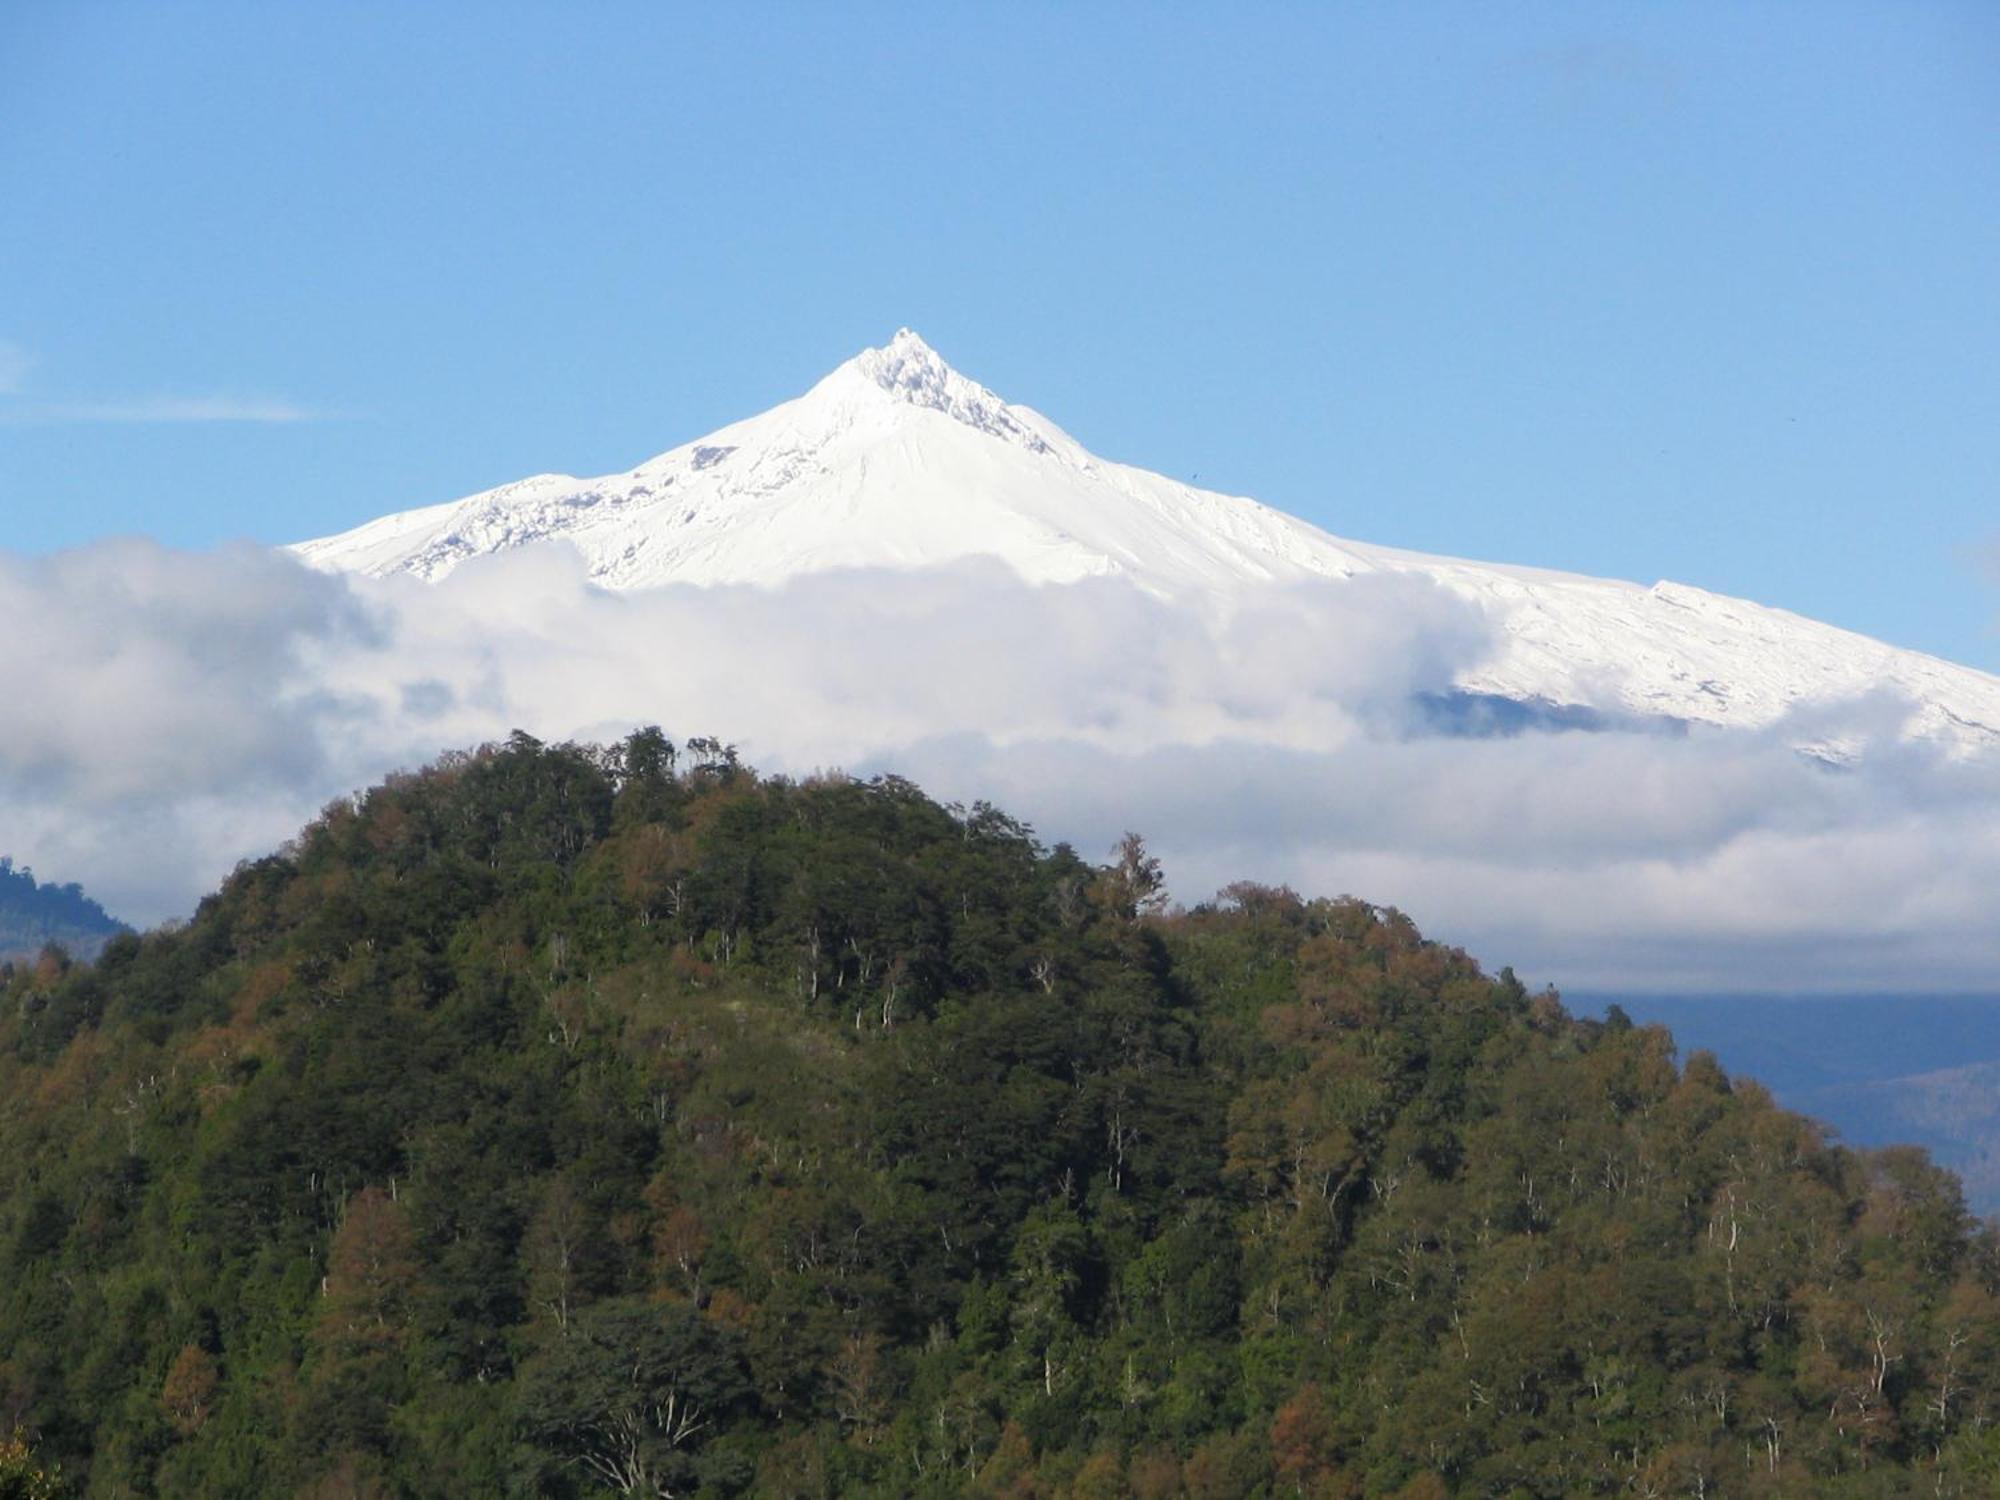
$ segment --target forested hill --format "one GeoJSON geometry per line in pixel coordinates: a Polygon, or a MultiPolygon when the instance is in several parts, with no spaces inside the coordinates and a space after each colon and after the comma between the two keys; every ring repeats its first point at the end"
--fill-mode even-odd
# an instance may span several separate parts
{"type": "Polygon", "coordinates": [[[94,957],[109,938],[124,928],[75,884],[57,885],[38,882],[29,870],[16,867],[10,858],[0,855],[0,960],[30,958],[51,944],[77,957],[94,957]]]}
{"type": "Polygon", "coordinates": [[[1142,1497],[1980,1496],[2000,1483],[2000,1248],[1965,1212],[1957,1183],[1914,1152],[1852,1153],[1656,1029],[1581,1020],[1374,906],[1243,886],[1190,913],[1157,911],[1158,873],[1136,839],[1098,868],[988,807],[942,808],[902,781],[760,780],[713,741],[675,748],[650,731],[607,751],[513,739],[335,805],[282,852],[240,869],[183,930],[113,939],[96,965],[15,967],[0,1006],[0,1430],[1,1493],[40,1469],[76,1495],[492,1497],[510,1495],[1142,1497]]]}

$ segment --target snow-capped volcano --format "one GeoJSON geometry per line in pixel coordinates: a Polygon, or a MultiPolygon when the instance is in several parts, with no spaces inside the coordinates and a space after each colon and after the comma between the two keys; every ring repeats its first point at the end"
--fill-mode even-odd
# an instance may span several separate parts
{"type": "Polygon", "coordinates": [[[887,346],[862,352],[795,400],[660,455],[627,473],[593,480],[543,474],[459,501],[388,517],[297,550],[318,566],[378,574],[405,571],[436,580],[466,558],[559,536],[579,547],[598,582],[619,589],[665,584],[777,584],[804,572],[847,567],[921,567],[973,556],[995,556],[1032,583],[1059,583],[1112,574],[1168,596],[1312,574],[1349,574],[1364,566],[1324,532],[1252,502],[1196,490],[1145,471],[1099,461],[1048,420],[954,372],[917,334],[903,329],[887,346]]]}
{"type": "Polygon", "coordinates": [[[1421,575],[1481,607],[1499,628],[1500,649],[1457,684],[1467,692],[1743,727],[1769,725],[1793,708],[1887,692],[1914,704],[1907,730],[1966,748],[2000,746],[2000,679],[1774,609],[1668,582],[1645,585],[1522,567],[1466,562],[1343,540],[1252,500],[1214,493],[1094,456],[1049,420],[957,373],[908,329],[840,366],[802,396],[607,478],[538,475],[457,501],[400,513],[294,549],[314,567],[437,580],[467,559],[557,538],[576,546],[598,584],[620,590],[663,585],[780,584],[803,573],[842,568],[921,568],[973,557],[993,557],[1033,584],[1116,577],[1160,597],[1220,608],[1263,586],[1386,572],[1421,575]]]}

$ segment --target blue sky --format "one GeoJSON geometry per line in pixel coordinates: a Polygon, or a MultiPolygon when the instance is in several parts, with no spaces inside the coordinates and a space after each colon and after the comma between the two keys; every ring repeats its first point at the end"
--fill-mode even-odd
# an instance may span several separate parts
{"type": "Polygon", "coordinates": [[[2000,532],[2000,10],[1986,4],[1064,7],[55,4],[18,0],[0,9],[0,546],[36,552],[126,532],[184,545],[307,537],[542,470],[608,472],[798,392],[849,353],[910,323],[967,373],[1050,414],[1098,452],[1264,499],[1358,539],[1637,578],[1679,577],[1996,669],[1999,599],[1981,565],[2000,532]]]}

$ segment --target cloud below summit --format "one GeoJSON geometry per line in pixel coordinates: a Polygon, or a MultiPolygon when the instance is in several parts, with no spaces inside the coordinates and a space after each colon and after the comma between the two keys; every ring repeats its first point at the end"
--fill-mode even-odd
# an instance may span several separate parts
{"type": "Polygon", "coordinates": [[[1479,610],[1421,578],[1385,575],[1275,590],[1228,616],[1173,607],[1115,581],[1031,588],[994,565],[810,575],[778,588],[598,590],[566,548],[543,547],[469,563],[439,585],[323,576],[261,549],[181,554],[147,543],[107,543],[39,560],[0,554],[0,613],[20,626],[0,662],[10,732],[0,739],[0,848],[50,878],[79,880],[121,914],[144,922],[183,912],[238,859],[271,849],[332,797],[519,726],[546,738],[615,736],[641,721],[733,739],[766,771],[897,771],[947,799],[991,798],[1094,857],[1128,826],[1148,833],[1186,900],[1242,877],[1401,904],[1431,931],[1539,979],[1602,988],[1956,988],[2000,974],[2000,768],[1893,740],[1871,704],[1823,712],[1872,748],[1844,772],[1816,767],[1790,748],[1827,727],[1784,723],[1762,733],[1528,733],[1497,739],[1435,737],[1410,706],[1482,661],[1495,643],[1479,610]]]}

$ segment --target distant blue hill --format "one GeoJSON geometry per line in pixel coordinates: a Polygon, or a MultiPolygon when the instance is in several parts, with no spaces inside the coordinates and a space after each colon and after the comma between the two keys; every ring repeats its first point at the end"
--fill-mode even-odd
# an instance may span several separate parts
{"type": "Polygon", "coordinates": [[[0,962],[32,958],[53,943],[77,958],[94,958],[113,935],[128,929],[74,883],[60,885],[39,882],[28,868],[16,867],[10,857],[0,856],[0,962]]]}
{"type": "Polygon", "coordinates": [[[1512,698],[1498,694],[1454,689],[1447,692],[1419,692],[1410,699],[1415,712],[1412,731],[1420,736],[1471,739],[1509,738],[1529,733],[1596,732],[1647,732],[1679,738],[1688,734],[1688,721],[1670,716],[1611,713],[1585,705],[1559,703],[1543,698],[1512,698]]]}
{"type": "Polygon", "coordinates": [[[1731,1073],[1750,1076],[1770,1087],[1782,1104],[1821,1119],[1853,1146],[1921,1145],[1964,1178],[1969,1203],[1980,1215],[2000,1215],[2000,996],[1905,997],[1892,995],[1663,997],[1566,994],[1577,1013],[1599,1012],[1616,1002],[1637,1022],[1668,1025],[1685,1055],[1696,1050],[1711,1050],[1731,1073]]]}

